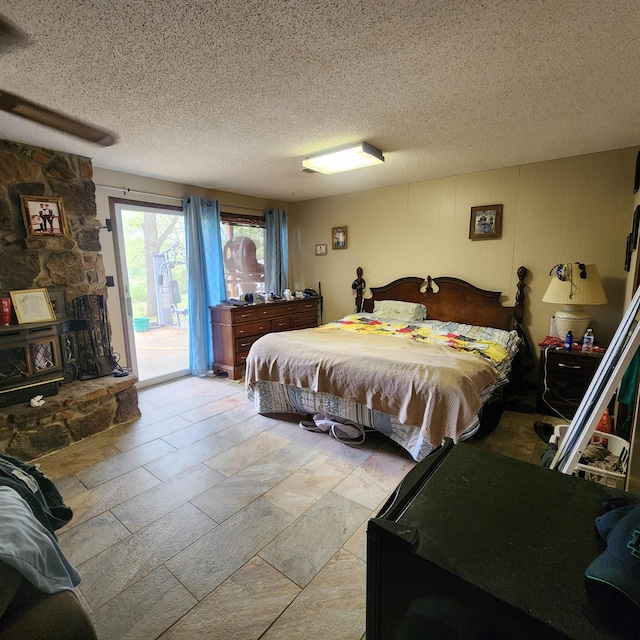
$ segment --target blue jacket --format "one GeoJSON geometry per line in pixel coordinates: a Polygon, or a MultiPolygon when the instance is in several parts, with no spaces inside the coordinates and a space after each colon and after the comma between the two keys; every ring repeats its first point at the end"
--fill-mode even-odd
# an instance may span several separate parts
{"type": "Polygon", "coordinates": [[[35,466],[21,461],[0,452],[0,485],[11,487],[23,497],[29,505],[35,516],[46,529],[52,533],[66,524],[72,519],[73,513],[71,509],[65,505],[61,495],[53,482],[35,466]]]}

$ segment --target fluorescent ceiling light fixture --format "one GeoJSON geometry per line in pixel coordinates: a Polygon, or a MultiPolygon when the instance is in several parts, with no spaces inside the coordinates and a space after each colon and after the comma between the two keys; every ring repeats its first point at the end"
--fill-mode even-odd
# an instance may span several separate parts
{"type": "Polygon", "coordinates": [[[332,174],[384,163],[384,158],[380,150],[365,142],[311,155],[304,159],[302,163],[305,168],[325,174],[332,174]]]}

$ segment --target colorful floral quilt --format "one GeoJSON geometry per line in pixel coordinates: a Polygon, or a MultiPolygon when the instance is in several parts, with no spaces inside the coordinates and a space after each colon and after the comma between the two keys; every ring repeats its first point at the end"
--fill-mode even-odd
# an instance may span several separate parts
{"type": "Polygon", "coordinates": [[[355,314],[317,328],[267,334],[253,344],[248,356],[245,383],[259,413],[312,412],[311,405],[323,408],[319,411],[377,428],[404,447],[417,461],[448,436],[456,441],[478,424],[478,412],[495,390],[506,383],[512,360],[520,341],[516,333],[494,329],[433,321],[408,324],[374,317],[370,314],[355,314]]]}

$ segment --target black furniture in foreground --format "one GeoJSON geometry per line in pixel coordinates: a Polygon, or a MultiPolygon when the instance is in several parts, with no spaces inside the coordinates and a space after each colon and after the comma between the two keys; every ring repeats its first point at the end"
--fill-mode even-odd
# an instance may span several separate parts
{"type": "Polygon", "coordinates": [[[479,449],[469,444],[447,442],[413,468],[375,519],[369,520],[367,534],[367,640],[463,639],[548,639],[573,638],[581,640],[637,637],[637,608],[620,606],[624,599],[612,590],[584,578],[585,569],[605,548],[595,528],[595,518],[604,512],[603,503],[613,498],[640,503],[640,497],[598,484],[479,449]]]}

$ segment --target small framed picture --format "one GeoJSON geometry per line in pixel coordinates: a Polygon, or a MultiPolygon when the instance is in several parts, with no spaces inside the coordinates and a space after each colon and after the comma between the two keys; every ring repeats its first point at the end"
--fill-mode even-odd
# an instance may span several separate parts
{"type": "Polygon", "coordinates": [[[347,249],[347,227],[345,226],[332,227],[332,249],[347,249]]]}
{"type": "Polygon", "coordinates": [[[67,236],[67,227],[66,218],[63,206],[62,199],[57,197],[33,196],[20,195],[23,215],[27,237],[48,236],[67,236]]]}
{"type": "Polygon", "coordinates": [[[327,244],[316,244],[315,247],[315,255],[318,256],[323,256],[327,255],[327,244]]]}
{"type": "Polygon", "coordinates": [[[48,293],[51,303],[53,309],[56,317],[56,319],[60,319],[67,318],[66,301],[65,291],[61,289],[48,289],[48,293]]]}
{"type": "Polygon", "coordinates": [[[49,297],[47,289],[41,289],[15,290],[9,292],[17,318],[19,324],[53,321],[57,319],[49,297]]]}
{"type": "Polygon", "coordinates": [[[492,205],[472,207],[471,212],[469,237],[471,240],[501,238],[501,233],[503,204],[492,205]]]}

